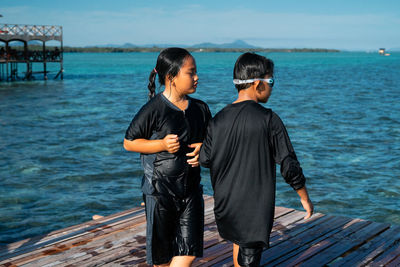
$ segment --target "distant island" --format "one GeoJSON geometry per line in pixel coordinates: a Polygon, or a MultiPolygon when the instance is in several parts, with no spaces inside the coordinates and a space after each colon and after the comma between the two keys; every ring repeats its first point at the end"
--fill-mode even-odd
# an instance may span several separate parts
{"type": "Polygon", "coordinates": [[[112,44],[97,46],[76,47],[64,46],[64,52],[77,53],[114,53],[137,52],[160,52],[163,48],[175,46],[182,47],[191,52],[248,52],[246,51],[255,52],[340,52],[340,50],[319,48],[262,48],[251,45],[241,40],[236,40],[235,42],[222,44],[206,43],[202,43],[190,46],[173,44],[152,44],[139,46],[129,43],[122,45],[118,45],[112,44]]]}
{"type": "MultiPolygon", "coordinates": [[[[340,52],[340,50],[333,49],[311,48],[249,48],[196,48],[192,48],[184,48],[191,52],[340,52]]],[[[64,47],[64,52],[71,53],[115,53],[138,52],[159,52],[166,47],[140,47],[128,48],[106,47],[64,47]]]]}
{"type": "MultiPolygon", "coordinates": [[[[219,44],[211,43],[202,43],[189,46],[188,45],[174,44],[151,44],[138,46],[130,43],[126,43],[122,45],[112,44],[89,46],[82,47],[64,46],[63,51],[67,53],[118,53],[141,52],[158,52],[167,47],[182,47],[191,52],[264,52],[317,52],[339,52],[341,51],[336,49],[314,48],[262,48],[251,45],[241,40],[230,43],[219,44]]],[[[42,47],[41,43],[37,41],[32,41],[29,46],[29,50],[34,51],[41,51],[42,47]]],[[[10,45],[18,50],[23,50],[23,46],[19,44],[10,45]]]]}

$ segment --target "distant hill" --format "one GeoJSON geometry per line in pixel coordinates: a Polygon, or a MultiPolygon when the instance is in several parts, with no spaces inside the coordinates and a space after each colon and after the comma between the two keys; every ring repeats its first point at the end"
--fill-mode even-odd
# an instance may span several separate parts
{"type": "Polygon", "coordinates": [[[231,43],[218,44],[210,43],[202,43],[191,46],[191,48],[226,48],[245,49],[251,49],[260,48],[247,43],[241,40],[237,40],[231,43]]]}
{"type": "Polygon", "coordinates": [[[113,44],[97,45],[86,46],[85,48],[99,47],[104,48],[108,47],[111,48],[139,48],[137,47],[146,48],[151,48],[156,47],[161,48],[172,47],[195,48],[217,48],[222,49],[226,48],[233,49],[251,49],[260,48],[247,43],[241,40],[236,40],[235,42],[229,43],[217,44],[208,42],[192,45],[192,46],[176,44],[153,44],[137,45],[130,43],[126,43],[122,45],[113,44]]]}
{"type": "Polygon", "coordinates": [[[101,47],[104,48],[108,47],[113,48],[135,48],[139,46],[130,43],[126,43],[122,45],[114,44],[109,44],[99,45],[95,45],[85,46],[85,48],[101,47]]]}

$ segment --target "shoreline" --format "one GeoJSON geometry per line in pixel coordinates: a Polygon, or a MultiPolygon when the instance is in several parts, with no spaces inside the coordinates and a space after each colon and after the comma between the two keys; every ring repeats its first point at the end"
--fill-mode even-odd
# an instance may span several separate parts
{"type": "MultiPolygon", "coordinates": [[[[334,49],[312,48],[290,48],[292,49],[282,48],[184,48],[191,52],[239,52],[241,53],[246,52],[269,52],[267,53],[276,52],[284,52],[288,53],[297,52],[302,52],[335,53],[342,51],[334,49]]],[[[153,47],[149,48],[143,47],[125,48],[109,47],[84,47],[86,48],[78,47],[64,47],[63,51],[67,53],[96,53],[100,52],[105,53],[118,53],[141,52],[159,52],[166,47],[153,47]]]]}

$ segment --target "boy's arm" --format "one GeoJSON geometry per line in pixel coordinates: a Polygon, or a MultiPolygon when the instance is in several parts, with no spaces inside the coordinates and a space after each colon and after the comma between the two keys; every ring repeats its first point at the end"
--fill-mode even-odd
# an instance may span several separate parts
{"type": "Polygon", "coordinates": [[[296,155],[285,127],[283,123],[278,116],[274,113],[271,120],[270,130],[271,136],[270,135],[271,140],[270,141],[273,148],[275,162],[281,166],[281,173],[285,180],[298,194],[300,196],[303,207],[306,210],[307,214],[304,219],[310,218],[313,213],[313,205],[309,197],[307,189],[305,185],[305,178],[301,167],[297,159],[296,155]]]}
{"type": "Polygon", "coordinates": [[[145,154],[152,154],[157,153],[163,151],[167,151],[170,153],[174,153],[178,151],[180,146],[178,136],[173,134],[169,134],[162,139],[153,140],[141,139],[143,138],[132,140],[124,139],[124,148],[129,151],[139,152],[145,154]]]}
{"type": "Polygon", "coordinates": [[[295,190],[302,188],[305,184],[305,178],[299,163],[287,132],[285,127],[283,123],[277,114],[273,113],[271,118],[269,128],[270,126],[269,136],[272,149],[275,162],[280,165],[281,174],[287,183],[295,190]]]}
{"type": "Polygon", "coordinates": [[[199,155],[202,144],[203,143],[195,143],[188,145],[188,147],[193,148],[195,149],[191,152],[186,154],[187,157],[193,157],[189,159],[187,161],[188,165],[189,164],[193,167],[198,167],[199,165],[199,155]]]}
{"type": "Polygon", "coordinates": [[[201,166],[208,168],[210,167],[211,160],[212,142],[212,138],[211,123],[209,123],[206,134],[201,147],[199,157],[199,162],[201,166]]]}
{"type": "Polygon", "coordinates": [[[303,208],[306,210],[307,214],[304,218],[305,219],[307,219],[311,217],[313,213],[313,205],[309,197],[308,192],[306,186],[305,186],[300,189],[296,190],[296,191],[300,197],[303,208]]]}

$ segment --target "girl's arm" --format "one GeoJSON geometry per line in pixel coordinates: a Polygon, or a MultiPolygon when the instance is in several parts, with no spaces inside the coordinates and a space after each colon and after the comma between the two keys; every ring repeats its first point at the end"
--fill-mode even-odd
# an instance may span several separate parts
{"type": "Polygon", "coordinates": [[[178,136],[173,134],[169,134],[162,139],[152,140],[144,139],[140,139],[130,140],[124,139],[124,147],[126,150],[146,154],[152,154],[164,151],[168,151],[170,153],[176,153],[179,149],[180,146],[178,136]]]}

